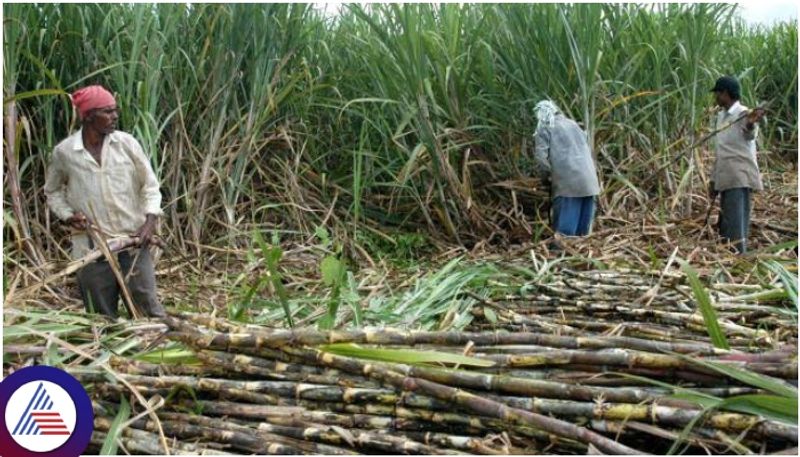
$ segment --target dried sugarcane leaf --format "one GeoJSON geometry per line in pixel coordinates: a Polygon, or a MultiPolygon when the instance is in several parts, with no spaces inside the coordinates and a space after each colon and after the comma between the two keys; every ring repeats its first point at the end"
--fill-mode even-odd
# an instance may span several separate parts
{"type": "Polygon", "coordinates": [[[349,446],[354,447],[355,445],[356,438],[351,432],[344,428],[336,425],[330,425],[329,428],[340,436],[347,442],[349,446]]]}

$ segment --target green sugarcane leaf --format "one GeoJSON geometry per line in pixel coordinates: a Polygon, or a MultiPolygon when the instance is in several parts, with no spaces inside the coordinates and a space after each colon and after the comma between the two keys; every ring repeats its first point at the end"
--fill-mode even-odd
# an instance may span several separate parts
{"type": "Polygon", "coordinates": [[[704,393],[697,392],[693,390],[674,385],[664,382],[651,379],[644,377],[621,372],[607,372],[611,374],[626,378],[635,380],[664,388],[675,392],[671,397],[682,400],[693,402],[702,405],[716,405],[724,399],[704,393]]]}
{"type": "Polygon", "coordinates": [[[47,345],[47,349],[46,356],[44,363],[46,365],[53,366],[57,366],[61,365],[62,359],[59,354],[59,346],[53,342],[49,342],[47,345]]]}
{"type": "Polygon", "coordinates": [[[762,416],[766,418],[793,425],[797,425],[798,421],[798,400],[796,396],[795,398],[772,395],[760,394],[748,394],[725,399],[718,406],[718,408],[745,413],[753,414],[762,416]]]}
{"type": "Polygon", "coordinates": [[[29,98],[51,95],[67,95],[66,91],[59,89],[40,89],[36,90],[28,91],[25,92],[17,93],[10,97],[4,98],[3,103],[5,104],[22,100],[29,98]]]}
{"type": "Polygon", "coordinates": [[[669,398],[691,402],[699,405],[705,408],[711,408],[716,407],[724,401],[719,398],[713,397],[688,390],[683,390],[678,393],[671,395],[669,398]]]}
{"type": "Polygon", "coordinates": [[[783,285],[783,289],[797,309],[798,303],[798,279],[797,275],[790,272],[787,269],[783,264],[775,261],[766,262],[766,266],[777,275],[783,285]]]}
{"type": "Polygon", "coordinates": [[[315,236],[319,239],[322,246],[326,247],[330,245],[330,234],[324,226],[317,226],[315,230],[315,236]]]}
{"type": "Polygon", "coordinates": [[[55,323],[46,323],[33,325],[25,324],[14,325],[3,328],[3,341],[8,342],[16,338],[32,336],[31,329],[33,329],[39,332],[59,336],[81,331],[86,329],[84,326],[55,323]]]}
{"type": "Polygon", "coordinates": [[[774,253],[785,250],[792,250],[798,247],[798,240],[789,241],[780,243],[773,245],[766,246],[754,252],[767,253],[774,253]]]}
{"type": "Polygon", "coordinates": [[[798,392],[796,388],[778,379],[758,373],[757,373],[728,364],[699,359],[675,353],[674,355],[692,363],[695,363],[728,376],[751,386],[766,390],[776,395],[784,397],[797,399],[798,392]]]}
{"type": "Polygon", "coordinates": [[[358,286],[352,272],[348,271],[347,274],[347,280],[348,288],[345,292],[344,297],[346,301],[350,306],[353,312],[355,326],[360,327],[363,320],[363,313],[361,309],[360,297],[358,293],[358,286]]]}
{"type": "MultiPolygon", "coordinates": [[[[780,301],[791,297],[785,289],[777,288],[739,296],[733,297],[729,300],[739,302],[750,302],[755,301],[759,302],[780,301]]],[[[770,312],[782,314],[786,315],[790,313],[789,311],[779,308],[771,307],[766,309],[770,312]]],[[[796,316],[796,312],[791,314],[796,316]]]]}
{"type": "Polygon", "coordinates": [[[447,352],[398,349],[367,348],[351,343],[342,343],[319,346],[320,350],[338,355],[364,359],[376,360],[390,362],[414,364],[448,364],[481,367],[489,367],[494,366],[494,362],[477,358],[447,352]]]}
{"type": "Polygon", "coordinates": [[[282,281],[282,276],[278,270],[278,264],[282,256],[283,252],[279,245],[280,240],[277,232],[273,232],[272,239],[272,247],[266,243],[258,230],[253,230],[253,239],[260,248],[269,273],[268,280],[272,285],[278,297],[289,327],[294,327],[294,323],[291,310],[289,303],[289,298],[282,281]]]}
{"type": "Polygon", "coordinates": [[[686,275],[704,320],[707,332],[713,343],[716,347],[724,349],[730,349],[727,339],[719,324],[717,315],[712,303],[710,296],[698,277],[697,271],[681,259],[682,268],[686,275]]]}
{"type": "Polygon", "coordinates": [[[127,422],[130,416],[131,410],[129,403],[124,396],[121,399],[119,410],[108,431],[99,454],[102,455],[117,455],[117,449],[118,447],[117,440],[122,430],[122,425],[127,422]]]}

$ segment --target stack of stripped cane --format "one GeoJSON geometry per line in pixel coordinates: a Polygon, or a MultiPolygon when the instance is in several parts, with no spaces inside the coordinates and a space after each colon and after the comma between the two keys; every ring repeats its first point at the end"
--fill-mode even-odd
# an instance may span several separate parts
{"type": "MultiPolygon", "coordinates": [[[[712,346],[704,332],[702,317],[678,285],[661,292],[632,273],[568,273],[526,295],[525,303],[510,296],[501,303],[483,298],[474,312],[473,332],[412,332],[384,328],[347,331],[279,330],[193,315],[168,318],[168,339],[192,350],[191,363],[175,365],[152,364],[114,357],[110,362],[119,377],[115,383],[92,371],[73,370],[85,384],[94,386],[97,414],[95,444],[100,446],[111,432],[128,452],[202,454],[382,454],[631,453],[680,451],[721,453],[778,452],[797,448],[796,416],[781,414],[777,404],[773,415],[756,415],[770,402],[797,402],[797,376],[796,327],[790,316],[726,299],[719,300],[719,324],[729,336],[730,351],[712,346]],[[150,401],[152,410],[137,409],[125,428],[114,425],[132,390],[150,401]]],[[[675,278],[661,277],[659,283],[665,288],[675,278]]]]}

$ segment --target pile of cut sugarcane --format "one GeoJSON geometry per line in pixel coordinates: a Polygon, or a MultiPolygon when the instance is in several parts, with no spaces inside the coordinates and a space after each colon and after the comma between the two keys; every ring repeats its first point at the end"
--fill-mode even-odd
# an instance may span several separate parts
{"type": "Polygon", "coordinates": [[[493,284],[481,293],[463,292],[474,303],[472,324],[464,331],[420,331],[368,327],[361,329],[322,331],[313,328],[279,329],[240,323],[198,314],[172,315],[162,323],[111,324],[97,328],[88,315],[76,325],[51,325],[48,314],[6,314],[14,329],[6,334],[5,363],[16,366],[53,359],[83,382],[93,398],[96,418],[91,452],[204,455],[249,454],[441,454],[730,453],[792,452],[797,446],[797,315],[786,298],[787,289],[756,287],[729,281],[712,281],[705,293],[713,299],[717,325],[730,349],[722,349],[710,334],[695,292],[680,273],[615,270],[576,271],[566,268],[544,273],[523,285],[493,284]],[[44,348],[32,347],[32,338],[47,338],[44,348]],[[794,404],[794,416],[785,407],[794,404]]]}
{"type": "Polygon", "coordinates": [[[518,296],[479,298],[471,331],[420,332],[383,328],[332,331],[273,329],[196,315],[168,317],[166,339],[192,351],[184,364],[152,364],[114,356],[108,361],[116,377],[110,381],[107,373],[82,369],[72,371],[86,385],[94,386],[97,413],[95,443],[99,447],[110,432],[118,436],[117,443],[130,453],[233,454],[368,454],[661,453],[768,453],[797,448],[796,415],[754,414],[765,399],[797,405],[797,327],[790,314],[775,306],[745,304],[753,292],[725,284],[714,290],[719,326],[726,333],[730,350],[713,346],[691,293],[677,275],[616,271],[573,272],[567,269],[518,296]],[[126,427],[119,427],[121,406],[137,404],[136,396],[146,400],[151,409],[139,407],[124,416],[126,427]]]}
{"type": "MultiPolygon", "coordinates": [[[[475,307],[473,314],[480,318],[471,325],[473,330],[506,330],[510,332],[526,331],[564,335],[622,335],[655,341],[713,344],[705,320],[693,291],[683,274],[661,271],[615,270],[579,271],[563,268],[548,280],[529,285],[523,294],[510,295],[492,300],[473,295],[483,306],[475,307]]],[[[781,304],[780,295],[785,289],[766,289],[758,285],[718,282],[705,294],[711,294],[718,324],[731,348],[747,352],[762,351],[787,343],[796,346],[798,332],[796,312],[781,304]]],[[[795,361],[794,372],[787,372],[780,376],[794,380],[797,376],[795,361]]],[[[777,365],[770,368],[788,370],[791,366],[777,365]]]]}

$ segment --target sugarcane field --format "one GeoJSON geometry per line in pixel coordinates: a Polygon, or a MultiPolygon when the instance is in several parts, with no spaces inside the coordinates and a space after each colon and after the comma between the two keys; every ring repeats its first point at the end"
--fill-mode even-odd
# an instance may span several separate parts
{"type": "Polygon", "coordinates": [[[534,455],[543,454],[798,455],[798,5],[767,1],[755,3],[212,3],[3,3],[3,278],[0,402],[0,457],[76,457],[80,455],[534,455]]]}

